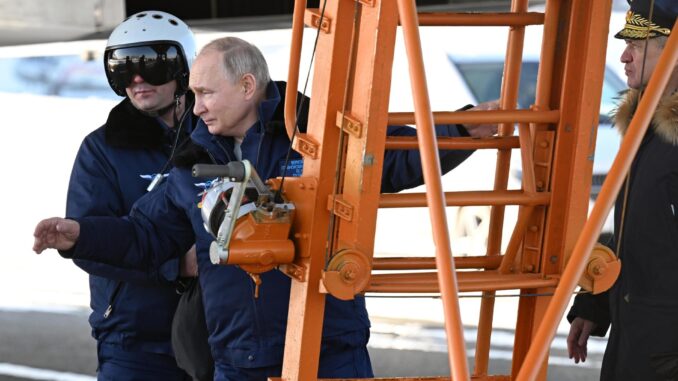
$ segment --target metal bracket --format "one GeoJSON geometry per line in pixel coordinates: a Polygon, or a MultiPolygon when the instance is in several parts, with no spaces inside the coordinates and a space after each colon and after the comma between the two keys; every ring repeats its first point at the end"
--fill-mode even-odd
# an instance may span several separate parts
{"type": "Polygon", "coordinates": [[[310,8],[306,10],[305,17],[304,21],[307,26],[319,29],[323,32],[329,35],[331,27],[331,19],[328,18],[327,14],[323,14],[321,22],[321,14],[319,9],[315,8],[311,9],[310,8]]]}
{"type": "Polygon", "coordinates": [[[335,196],[330,195],[328,198],[328,210],[332,212],[339,217],[349,222],[352,221],[353,211],[354,207],[349,203],[341,198],[339,195],[335,196]]]}
{"type": "MultiPolygon", "coordinates": [[[[539,256],[543,244],[546,220],[546,212],[547,208],[543,206],[536,207],[527,223],[527,228],[524,238],[521,265],[524,272],[532,272],[553,273],[541,265],[539,256]]],[[[550,178],[553,151],[554,135],[553,131],[538,131],[535,136],[535,144],[533,148],[534,152],[535,182],[538,192],[542,192],[547,191],[550,178]]],[[[555,263],[551,263],[550,266],[555,266],[555,263]]]]}
{"type": "Polygon", "coordinates": [[[306,282],[306,276],[305,278],[306,271],[306,267],[302,265],[298,265],[293,263],[289,263],[280,267],[284,267],[284,273],[292,278],[293,278],[300,282],[306,282]]]}
{"type": "Polygon", "coordinates": [[[363,124],[359,121],[347,113],[344,114],[340,112],[337,112],[336,125],[344,131],[352,135],[357,138],[361,138],[363,127],[362,129],[363,124]]]}
{"type": "Polygon", "coordinates": [[[319,145],[306,134],[297,134],[295,141],[294,148],[300,153],[304,156],[313,159],[317,159],[319,145]]]}

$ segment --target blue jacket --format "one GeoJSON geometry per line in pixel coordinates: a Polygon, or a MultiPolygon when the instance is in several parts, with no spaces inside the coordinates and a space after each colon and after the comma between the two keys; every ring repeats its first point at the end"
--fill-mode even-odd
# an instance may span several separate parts
{"type": "MultiPolygon", "coordinates": [[[[78,258],[149,270],[160,267],[169,258],[179,257],[196,241],[199,271],[210,343],[215,361],[238,367],[259,367],[280,364],[282,359],[289,299],[290,279],[275,269],[263,274],[258,298],[254,298],[254,284],[251,278],[237,266],[213,266],[209,259],[209,247],[213,239],[206,231],[197,205],[203,188],[199,180],[192,177],[190,167],[176,166],[172,171],[162,190],[150,193],[137,203],[129,216],[123,219],[107,218],[82,218],[80,239],[75,247],[65,254],[78,258]],[[113,254],[123,252],[123,257],[113,254]]],[[[280,93],[274,83],[267,87],[267,98],[259,105],[259,121],[249,129],[241,145],[243,159],[251,160],[262,179],[280,176],[290,142],[282,124],[271,123],[275,111],[281,106],[280,93]]],[[[351,343],[348,335],[341,334],[368,329],[369,323],[364,298],[358,297],[352,301],[340,301],[328,295],[326,304],[323,337],[333,336],[333,342],[345,335],[347,345],[364,345],[364,343],[351,343]]],[[[382,191],[397,191],[421,184],[422,178],[419,151],[390,151],[385,155],[382,191]]],[[[214,163],[223,164],[236,159],[233,150],[233,138],[211,135],[203,123],[199,122],[190,138],[214,163]]],[[[445,173],[471,155],[471,151],[443,151],[441,157],[445,173]]],[[[302,163],[300,155],[293,151],[291,165],[286,171],[291,175],[300,175],[302,163]]],[[[402,126],[388,127],[388,135],[416,135],[413,128],[402,126]]],[[[456,126],[437,126],[438,136],[457,136],[461,133],[456,126]]]]}
{"type": "MultiPolygon", "coordinates": [[[[168,164],[169,155],[176,133],[157,119],[143,115],[126,99],[112,109],[105,125],[92,132],[83,140],[73,166],[68,190],[66,215],[70,218],[80,218],[86,216],[124,216],[129,213],[135,201],[145,194],[151,177],[168,164]]],[[[169,260],[152,273],[126,268],[121,268],[87,260],[74,259],[74,263],[90,274],[90,292],[92,312],[89,319],[93,337],[99,341],[119,345],[127,350],[171,354],[170,336],[171,320],[179,298],[172,282],[178,276],[178,260],[169,260]]],[[[182,127],[184,138],[192,130],[195,118],[188,111],[182,127]]]]}

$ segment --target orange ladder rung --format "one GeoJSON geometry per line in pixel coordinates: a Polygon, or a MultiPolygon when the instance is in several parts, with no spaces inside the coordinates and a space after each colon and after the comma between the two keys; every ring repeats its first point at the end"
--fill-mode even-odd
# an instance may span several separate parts
{"type": "MultiPolygon", "coordinates": [[[[465,272],[456,272],[459,292],[474,292],[519,289],[525,289],[555,287],[559,280],[559,276],[544,276],[540,274],[500,274],[494,271],[473,271],[465,272]]],[[[369,285],[365,291],[379,293],[435,293],[440,292],[437,272],[415,272],[413,273],[402,273],[372,274],[369,285]]]]}
{"type": "MultiPolygon", "coordinates": [[[[476,124],[527,123],[542,123],[546,124],[557,123],[560,118],[560,114],[559,110],[538,111],[528,110],[494,110],[490,111],[479,111],[469,112],[465,111],[443,112],[433,112],[434,124],[476,124]]],[[[394,112],[388,114],[388,124],[392,125],[415,124],[414,112],[394,112]]]]}
{"type": "MultiPolygon", "coordinates": [[[[475,138],[469,137],[438,137],[437,141],[439,149],[456,150],[494,149],[512,149],[521,147],[517,136],[507,136],[505,137],[475,138]]],[[[386,138],[385,150],[401,150],[418,149],[419,147],[417,138],[414,136],[395,136],[386,138]]]]}
{"type": "Polygon", "coordinates": [[[514,26],[543,25],[544,21],[544,13],[536,12],[481,13],[455,13],[443,12],[433,13],[423,12],[418,14],[419,26],[514,26]]]}
{"type": "MultiPolygon", "coordinates": [[[[373,259],[372,270],[415,270],[436,269],[435,257],[378,257],[373,259]]],[[[493,270],[498,268],[502,260],[502,256],[469,256],[465,257],[454,257],[455,269],[480,269],[493,270]]]]}
{"type": "MultiPolygon", "coordinates": [[[[468,206],[501,205],[522,205],[529,206],[548,205],[550,202],[550,192],[541,192],[529,193],[522,190],[502,190],[500,191],[469,191],[445,192],[445,200],[447,206],[468,206]]],[[[401,193],[399,194],[382,194],[379,203],[379,208],[420,207],[427,207],[426,193],[401,193]]]]}

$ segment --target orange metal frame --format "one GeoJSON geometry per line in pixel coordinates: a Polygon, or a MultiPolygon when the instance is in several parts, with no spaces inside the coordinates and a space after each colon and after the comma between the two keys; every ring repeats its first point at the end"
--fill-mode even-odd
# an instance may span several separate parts
{"type": "Polygon", "coordinates": [[[414,0],[328,0],[324,11],[305,8],[305,2],[296,1],[285,113],[288,134],[295,137],[293,147],[304,156],[304,176],[285,180],[283,193],[297,208],[292,230],[296,250],[294,262],[280,267],[292,278],[290,305],[282,380],[316,380],[317,376],[325,296],[340,279],[352,286],[356,276],[364,281],[363,292],[440,293],[443,302],[452,380],[545,380],[547,351],[593,244],[647,124],[647,118],[667,80],[671,62],[676,62],[678,40],[673,36],[658,67],[637,112],[646,118],[632,122],[621,149],[623,163],[614,163],[588,223],[586,219],[592,167],[592,158],[604,69],[605,49],[611,5],[609,0],[549,0],[543,13],[527,12],[527,0],[513,0],[511,13],[417,14],[414,0]],[[496,25],[510,27],[500,111],[432,113],[426,85],[418,25],[496,25]],[[429,206],[436,250],[436,258],[372,258],[377,208],[425,206],[429,206]],[[494,149],[498,151],[495,183],[493,191],[443,192],[437,149],[494,149]],[[522,294],[554,294],[546,297],[520,298],[511,375],[487,375],[495,290],[518,290],[522,294]],[[488,252],[465,258],[453,258],[445,213],[446,206],[492,205],[488,252]],[[383,154],[388,149],[420,149],[427,192],[423,194],[380,194],[383,154]],[[295,133],[295,110],[302,35],[305,24],[319,31],[313,86],[307,133],[295,133]],[[529,110],[516,110],[525,25],[543,25],[544,31],[535,105],[529,110]],[[388,108],[395,39],[400,24],[408,56],[415,112],[388,114],[388,108]],[[469,371],[460,315],[458,292],[482,291],[486,297],[482,301],[473,371],[469,371]],[[435,139],[433,123],[500,123],[499,136],[485,139],[457,138],[435,139]],[[519,205],[519,217],[505,253],[501,253],[503,214],[505,205],[519,205]],[[519,148],[523,167],[523,182],[521,190],[507,190],[510,154],[519,148]],[[327,265],[341,253],[355,259],[350,276],[338,278],[327,265]],[[387,138],[386,124],[416,124],[418,138],[387,138]],[[411,273],[412,269],[437,271],[411,273]]]}

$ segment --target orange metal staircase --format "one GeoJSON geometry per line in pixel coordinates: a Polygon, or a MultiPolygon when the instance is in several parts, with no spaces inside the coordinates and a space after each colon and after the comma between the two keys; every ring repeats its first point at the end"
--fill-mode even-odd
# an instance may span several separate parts
{"type": "Polygon", "coordinates": [[[358,293],[440,293],[444,307],[451,374],[453,380],[546,380],[548,348],[597,235],[625,171],[616,162],[610,177],[616,176],[618,183],[604,186],[598,201],[606,205],[596,209],[580,240],[587,214],[595,136],[601,92],[611,1],[587,0],[548,0],[544,12],[527,12],[527,0],[513,0],[511,12],[418,14],[413,0],[327,0],[322,9],[305,9],[304,2],[297,2],[294,15],[292,51],[286,98],[286,119],[289,136],[294,137],[294,148],[304,156],[303,177],[285,179],[282,193],[297,207],[293,230],[296,255],[293,263],[280,266],[292,279],[291,295],[282,380],[316,380],[326,293],[348,300],[358,293]],[[432,113],[428,97],[418,26],[503,26],[510,28],[499,111],[432,113]],[[373,258],[377,208],[429,206],[437,251],[435,258],[373,258]],[[437,149],[488,149],[498,151],[493,191],[445,192],[441,183],[437,149]],[[494,309],[494,293],[498,290],[518,290],[521,295],[554,295],[520,298],[511,373],[507,375],[487,375],[494,309]],[[487,252],[468,257],[453,258],[445,212],[446,206],[492,205],[487,252]],[[380,194],[383,151],[399,149],[420,149],[427,191],[420,194],[380,194]],[[303,25],[318,29],[313,88],[307,132],[295,132],[295,109],[303,25]],[[544,30],[535,104],[528,110],[516,110],[525,25],[543,25],[544,30]],[[388,113],[388,107],[396,31],[404,34],[415,106],[415,113],[388,113]],[[475,368],[469,372],[457,294],[470,291],[483,292],[475,356],[475,368]],[[499,136],[485,139],[461,138],[435,139],[434,123],[499,123],[499,136]],[[505,205],[519,205],[519,217],[505,252],[501,252],[503,217],[505,205]],[[522,166],[522,190],[507,190],[511,150],[519,150],[522,166]],[[386,124],[415,124],[419,135],[415,138],[387,138],[386,124]]]}

